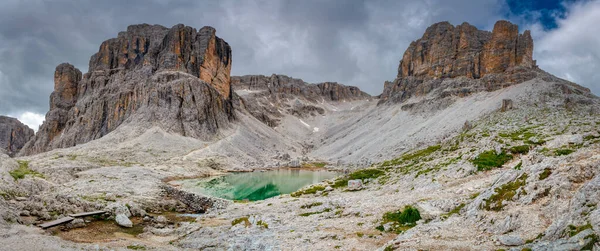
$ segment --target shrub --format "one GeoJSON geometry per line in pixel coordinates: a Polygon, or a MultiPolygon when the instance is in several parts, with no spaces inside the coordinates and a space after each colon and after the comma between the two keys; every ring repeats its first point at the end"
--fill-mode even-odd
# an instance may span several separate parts
{"type": "Polygon", "coordinates": [[[417,209],[410,206],[406,206],[403,211],[397,210],[399,211],[393,212],[388,212],[384,214],[383,219],[386,222],[397,222],[401,224],[414,224],[419,220],[421,219],[420,213],[417,209]]]}
{"type": "Polygon", "coordinates": [[[530,148],[530,146],[528,145],[519,145],[521,146],[516,146],[512,147],[509,149],[511,153],[518,154],[527,154],[529,152],[530,148]]]}
{"type": "Polygon", "coordinates": [[[406,206],[403,211],[397,210],[399,211],[394,211],[385,213],[382,218],[382,224],[376,227],[377,230],[384,231],[385,229],[383,226],[384,224],[391,223],[391,231],[398,233],[398,234],[411,228],[415,226],[417,221],[421,219],[420,213],[417,209],[410,206],[406,206]]]}
{"type": "Polygon", "coordinates": [[[495,150],[490,150],[481,153],[472,161],[477,167],[478,171],[490,170],[495,167],[500,167],[504,164],[512,159],[512,155],[508,154],[503,151],[499,154],[496,154],[495,150]]]}

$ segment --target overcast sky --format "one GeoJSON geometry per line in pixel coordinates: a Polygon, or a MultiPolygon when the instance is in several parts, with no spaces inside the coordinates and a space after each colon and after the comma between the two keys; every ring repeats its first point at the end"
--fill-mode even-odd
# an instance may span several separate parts
{"type": "Polygon", "coordinates": [[[16,117],[36,130],[48,109],[49,96],[53,89],[53,75],[55,67],[62,62],[70,62],[86,73],[90,56],[97,51],[102,41],[114,37],[129,25],[141,23],[159,24],[168,27],[181,23],[198,28],[208,25],[217,28],[217,34],[231,45],[233,52],[232,75],[258,74],[269,75],[273,73],[289,75],[310,82],[336,81],[348,85],[354,85],[373,95],[381,94],[384,80],[393,80],[396,75],[399,60],[411,41],[420,38],[427,27],[435,22],[448,21],[456,25],[466,21],[482,29],[490,30],[498,19],[506,19],[520,25],[521,31],[531,28],[535,43],[534,57],[542,69],[590,88],[596,95],[600,94],[600,1],[451,0],[401,0],[361,1],[357,0],[313,1],[242,0],[238,1],[112,0],[95,1],[89,0],[3,0],[0,4],[0,105],[0,114],[16,117]]]}

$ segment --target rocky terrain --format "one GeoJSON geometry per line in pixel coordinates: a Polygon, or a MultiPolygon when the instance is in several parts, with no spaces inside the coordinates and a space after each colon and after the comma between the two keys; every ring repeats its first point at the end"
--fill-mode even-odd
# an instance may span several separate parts
{"type": "Polygon", "coordinates": [[[14,118],[4,116],[0,116],[0,151],[12,156],[18,153],[21,149],[34,135],[34,131],[30,128],[14,118]]]}
{"type": "Polygon", "coordinates": [[[135,25],[104,43],[90,61],[90,71],[84,75],[68,63],[57,66],[50,110],[42,128],[15,159],[0,153],[0,250],[184,250],[599,250],[600,220],[600,99],[581,86],[553,76],[536,67],[532,57],[533,43],[529,32],[519,33],[518,26],[499,20],[492,32],[481,31],[466,23],[456,26],[441,22],[428,28],[422,38],[412,43],[403,55],[395,81],[386,83],[383,95],[372,97],[355,88],[329,82],[312,84],[282,75],[228,77],[232,65],[230,48],[208,26],[198,31],[180,24],[170,29],[161,26],[135,25]],[[229,171],[248,171],[301,165],[314,167],[316,162],[342,172],[338,178],[311,185],[293,193],[255,202],[225,200],[192,193],[174,185],[171,180],[219,175],[229,171]],[[95,210],[107,211],[96,218],[77,219],[63,226],[42,230],[34,225],[74,213],[95,210]]]}

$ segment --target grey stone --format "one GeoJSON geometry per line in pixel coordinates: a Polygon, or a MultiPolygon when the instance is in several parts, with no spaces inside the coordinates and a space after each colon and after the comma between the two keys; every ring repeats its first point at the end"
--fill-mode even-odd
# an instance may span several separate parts
{"type": "Polygon", "coordinates": [[[133,227],[133,223],[131,221],[126,215],[122,214],[117,214],[115,218],[116,223],[121,226],[124,227],[130,228],[133,227]]]}
{"type": "Polygon", "coordinates": [[[348,183],[348,189],[351,190],[360,190],[362,187],[362,181],[357,179],[358,180],[349,180],[348,183]]]}
{"type": "Polygon", "coordinates": [[[498,239],[501,244],[508,246],[519,246],[525,244],[525,242],[521,237],[512,235],[500,235],[498,239]]]}
{"type": "Polygon", "coordinates": [[[168,223],[168,220],[166,219],[167,218],[161,215],[159,215],[159,216],[155,218],[155,222],[164,224],[168,223]]]}

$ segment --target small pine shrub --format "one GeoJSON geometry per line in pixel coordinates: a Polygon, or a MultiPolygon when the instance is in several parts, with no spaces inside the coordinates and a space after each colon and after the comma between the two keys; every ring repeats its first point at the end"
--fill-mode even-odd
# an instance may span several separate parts
{"type": "Polygon", "coordinates": [[[482,171],[489,170],[496,167],[500,167],[512,159],[513,156],[502,151],[500,154],[496,154],[495,150],[491,150],[480,153],[472,162],[477,166],[478,171],[482,171]]]}

